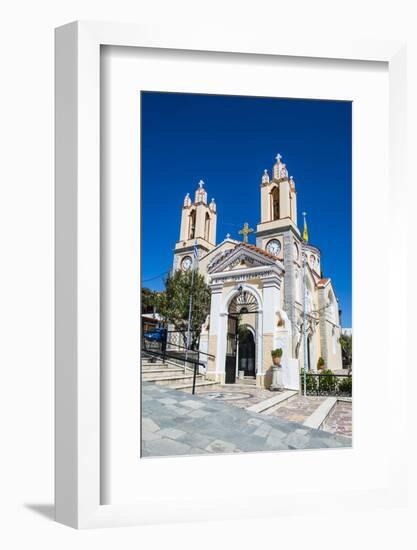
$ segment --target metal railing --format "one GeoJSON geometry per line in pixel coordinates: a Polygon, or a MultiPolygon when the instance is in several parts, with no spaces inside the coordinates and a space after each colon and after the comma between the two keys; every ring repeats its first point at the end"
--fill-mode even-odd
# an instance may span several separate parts
{"type": "Polygon", "coordinates": [[[142,338],[142,352],[154,357],[162,359],[163,364],[168,359],[177,364],[182,364],[185,373],[187,368],[192,370],[193,374],[192,394],[195,394],[197,372],[201,366],[205,372],[206,368],[204,363],[200,361],[200,355],[204,355],[211,358],[215,356],[196,350],[188,349],[184,346],[170,342],[168,347],[167,331],[161,333],[161,337],[157,339],[149,337],[156,334],[153,330],[148,333],[143,333],[142,338]]]}
{"type": "Polygon", "coordinates": [[[168,330],[166,333],[167,345],[168,349],[170,346],[181,348],[185,348],[190,350],[197,351],[199,347],[200,333],[196,331],[190,331],[190,341],[188,345],[187,338],[188,334],[184,331],[172,331],[168,330]]]}
{"type": "MultiPolygon", "coordinates": [[[[352,397],[352,376],[348,375],[328,373],[323,373],[321,374],[308,372],[306,376],[306,395],[326,396],[352,397]]],[[[304,393],[304,377],[302,372],[300,378],[301,388],[301,392],[304,393]]]]}

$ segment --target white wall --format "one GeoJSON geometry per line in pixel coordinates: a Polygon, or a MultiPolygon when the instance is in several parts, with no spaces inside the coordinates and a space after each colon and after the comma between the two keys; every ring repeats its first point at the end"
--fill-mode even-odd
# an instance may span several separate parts
{"type": "MultiPolygon", "coordinates": [[[[53,498],[53,163],[53,27],[77,19],[87,19],[196,25],[204,23],[213,25],[213,35],[219,23],[253,34],[272,32],[302,36],[312,33],[329,41],[336,35],[359,37],[408,38],[409,69],[408,86],[409,97],[414,99],[408,106],[410,151],[417,151],[417,39],[412,1],[351,0],[342,2],[331,0],[280,2],[273,0],[259,0],[255,3],[238,0],[168,1],[120,0],[116,1],[96,0],[16,0],[2,3],[1,40],[0,132],[1,142],[0,183],[5,194],[0,202],[1,267],[0,276],[1,344],[0,348],[1,382],[0,416],[1,420],[1,507],[3,526],[0,532],[0,546],[7,548],[98,548],[189,548],[205,549],[232,545],[241,548],[269,547],[273,536],[279,536],[280,545],[294,548],[333,548],[336,540],[340,550],[357,546],[372,535],[373,545],[382,550],[394,546],[405,549],[412,548],[415,537],[413,519],[416,513],[389,509],[345,518],[338,510],[334,516],[330,506],[326,518],[326,532],[318,541],[310,536],[316,530],[320,517],[306,516],[231,523],[145,527],[78,533],[51,522],[26,507],[30,505],[50,505],[53,498]]],[[[400,244],[395,253],[396,261],[405,261],[405,252],[400,244]]],[[[410,372],[410,393],[416,386],[416,369],[410,372]]],[[[407,192],[406,182],[400,181],[398,200],[407,192]]],[[[399,284],[397,299],[404,302],[406,289],[399,284]]],[[[415,486],[411,493],[413,503],[417,493],[415,486]]],[[[405,218],[413,220],[411,210],[405,218]]],[[[408,197],[410,208],[416,204],[408,197]]],[[[407,300],[416,300],[411,292],[407,300]]],[[[415,302],[409,310],[417,310],[415,302]]]]}

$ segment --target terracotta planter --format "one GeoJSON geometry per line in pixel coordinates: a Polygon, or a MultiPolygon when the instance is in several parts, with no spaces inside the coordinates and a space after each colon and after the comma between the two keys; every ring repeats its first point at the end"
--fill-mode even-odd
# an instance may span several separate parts
{"type": "Polygon", "coordinates": [[[274,365],[279,366],[280,366],[281,362],[281,357],[277,356],[273,357],[272,356],[273,363],[274,365]]]}

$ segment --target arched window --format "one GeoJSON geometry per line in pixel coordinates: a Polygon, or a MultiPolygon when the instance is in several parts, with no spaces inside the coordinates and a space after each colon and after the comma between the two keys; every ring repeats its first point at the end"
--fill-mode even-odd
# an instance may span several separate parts
{"type": "Polygon", "coordinates": [[[271,193],[271,215],[272,221],[274,220],[278,220],[280,215],[279,208],[279,191],[278,187],[275,187],[271,193]]]}
{"type": "Polygon", "coordinates": [[[210,241],[210,216],[207,212],[206,214],[205,221],[205,237],[204,237],[206,241],[210,241]]]}
{"type": "Polygon", "coordinates": [[[329,289],[328,296],[328,307],[327,311],[328,317],[329,320],[335,323],[336,321],[336,300],[334,294],[331,289],[330,291],[329,289]]]}
{"type": "Polygon", "coordinates": [[[195,229],[196,215],[196,211],[194,210],[190,213],[189,220],[189,239],[194,239],[195,237],[195,229]]]}

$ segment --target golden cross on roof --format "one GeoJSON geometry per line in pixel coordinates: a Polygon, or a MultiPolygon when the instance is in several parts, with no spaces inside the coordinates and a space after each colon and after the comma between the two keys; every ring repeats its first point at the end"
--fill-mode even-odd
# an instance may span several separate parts
{"type": "Polygon", "coordinates": [[[248,243],[248,236],[249,234],[254,232],[254,230],[250,228],[247,222],[245,222],[244,225],[243,229],[239,230],[239,234],[243,235],[243,242],[248,243]]]}

